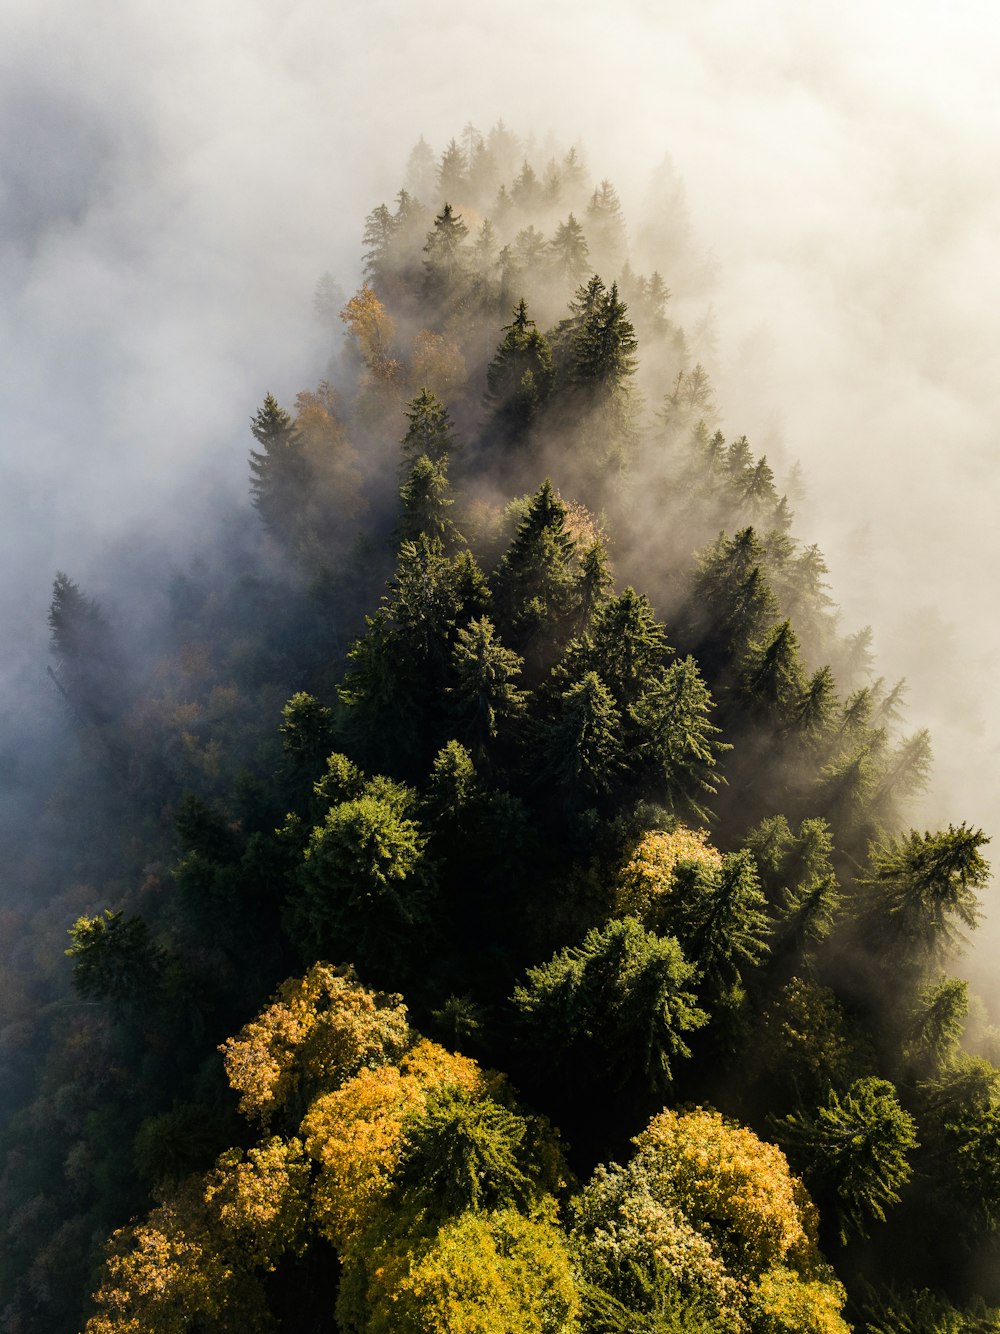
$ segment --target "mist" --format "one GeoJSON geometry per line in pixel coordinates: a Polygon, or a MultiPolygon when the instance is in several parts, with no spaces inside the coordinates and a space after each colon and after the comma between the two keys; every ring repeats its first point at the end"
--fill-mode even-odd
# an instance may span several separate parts
{"type": "Polygon", "coordinates": [[[0,381],[3,387],[3,693],[14,736],[52,704],[45,668],[45,614],[54,571],[64,567],[101,601],[141,606],[143,562],[183,566],[218,512],[246,504],[247,420],[268,390],[287,400],[323,376],[331,346],[310,305],[317,276],[330,270],[347,293],[360,281],[360,234],[365,212],[396,192],[410,146],[423,133],[437,154],[468,120],[484,129],[501,117],[518,133],[582,143],[592,175],[617,185],[634,231],[652,174],[668,158],[684,187],[693,236],[706,261],[698,290],[675,289],[672,313],[687,324],[711,312],[718,342],[710,364],[726,436],[744,433],[780,474],[800,459],[807,490],[795,531],[823,547],[846,631],[873,624],[879,671],[911,681],[909,722],[932,726],[937,766],[921,818],[1000,825],[995,766],[1000,730],[991,677],[1000,637],[990,574],[998,562],[996,439],[1000,393],[989,355],[1000,337],[1000,269],[991,250],[1000,217],[995,169],[1000,133],[990,65],[1000,22],[987,6],[862,6],[589,4],[459,11],[436,0],[418,7],[220,4],[205,12],[14,2],[0,64],[0,381]]]}

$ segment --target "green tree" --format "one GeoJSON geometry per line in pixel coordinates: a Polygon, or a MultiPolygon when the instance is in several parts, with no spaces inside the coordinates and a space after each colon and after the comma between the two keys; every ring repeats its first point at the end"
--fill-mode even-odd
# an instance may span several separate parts
{"type": "Polygon", "coordinates": [[[281,541],[294,540],[299,509],[302,504],[308,473],[302,442],[296,435],[291,415],[279,406],[275,398],[269,392],[251,422],[251,432],[261,448],[250,452],[251,497],[269,532],[281,541]]]}
{"type": "Polygon", "coordinates": [[[442,1220],[465,1212],[512,1208],[528,1214],[545,1194],[559,1185],[560,1154],[552,1141],[548,1164],[543,1162],[527,1119],[497,1102],[456,1087],[443,1086],[430,1092],[425,1109],[404,1128],[404,1141],[396,1173],[397,1198],[406,1212],[442,1220]]]}
{"type": "Polygon", "coordinates": [[[439,464],[455,453],[456,447],[453,424],[446,406],[430,391],[425,387],[405,405],[404,412],[408,425],[401,444],[403,470],[408,471],[422,455],[427,457],[435,464],[439,464]]]}
{"type": "Polygon", "coordinates": [[[428,233],[424,251],[424,285],[426,298],[442,307],[460,303],[464,294],[468,273],[465,243],[468,235],[468,229],[460,214],[455,213],[450,203],[445,203],[442,212],[435,217],[433,229],[428,233]]]}
{"type": "Polygon", "coordinates": [[[64,952],[73,960],[73,984],[80,995],[89,1000],[105,1001],[120,1009],[144,1008],[154,1000],[162,983],[167,960],[164,951],[152,942],[146,922],[140,917],[126,917],[125,912],[106,909],[102,915],[78,918],[69,932],[73,944],[64,952]]]}
{"type": "Polygon", "coordinates": [[[491,621],[485,616],[471,622],[457,633],[452,658],[454,685],[448,688],[452,703],[452,713],[476,757],[482,758],[505,724],[524,714],[528,694],[514,683],[523,669],[523,658],[502,645],[491,621]]]}
{"type": "Polygon", "coordinates": [[[892,1083],[874,1076],[855,1081],[843,1095],[831,1088],[826,1103],[813,1113],[799,1110],[773,1122],[775,1131],[792,1160],[803,1169],[807,1181],[833,1206],[842,1245],[852,1236],[867,1237],[871,1221],[885,1222],[887,1208],[899,1202],[899,1189],[909,1181],[912,1171],[908,1156],[917,1144],[914,1119],[900,1106],[892,1083]]]}
{"type": "Polygon", "coordinates": [[[981,917],[978,892],[989,879],[989,866],[978,850],[990,840],[979,830],[963,824],[934,834],[911,831],[904,839],[888,838],[872,848],[867,869],[858,881],[861,900],[857,915],[862,938],[897,967],[904,961],[927,963],[957,950],[964,942],[962,928],[973,929],[981,917]]]}
{"type": "Polygon", "coordinates": [[[487,388],[485,401],[490,417],[487,427],[488,435],[509,446],[517,446],[524,441],[550,391],[553,378],[552,354],[547,341],[528,316],[526,303],[522,298],[515,309],[512,324],[503,327],[504,336],[487,370],[487,388]]]}
{"type": "Polygon", "coordinates": [[[604,1062],[608,1073],[623,1083],[640,1072],[653,1089],[669,1088],[675,1060],[691,1055],[684,1036],[705,1024],[708,1016],[696,1006],[691,986],[696,970],[685,959],[677,942],[646,931],[636,919],[627,917],[591,930],[580,945],[561,950],[546,964],[528,970],[526,984],[515,989],[513,1003],[525,1038],[541,1060],[555,1064],[565,1076],[585,1068],[592,1079],[595,1058],[604,1062]]]}
{"type": "Polygon", "coordinates": [[[402,962],[401,952],[426,913],[430,881],[424,855],[425,838],[417,822],[407,814],[411,802],[406,790],[384,782],[380,788],[333,807],[311,833],[300,875],[300,889],[289,902],[288,927],[295,940],[314,957],[324,955],[351,959],[360,966],[381,974],[402,962]]]}
{"type": "Polygon", "coordinates": [[[676,809],[689,809],[702,818],[708,817],[704,802],[715,795],[722,780],[717,768],[719,759],[731,746],[719,740],[720,730],[710,720],[713,704],[710,693],[693,658],[689,656],[671,665],[660,680],[643,694],[632,709],[632,715],[640,729],[640,752],[643,764],[665,799],[676,809]]]}
{"type": "Polygon", "coordinates": [[[459,533],[448,513],[454,505],[445,460],[435,463],[426,455],[421,455],[414,463],[400,490],[400,497],[403,512],[399,527],[399,534],[403,541],[415,541],[423,535],[444,545],[455,541],[459,533]]]}
{"type": "Polygon", "coordinates": [[[544,659],[567,626],[575,595],[575,543],[567,527],[567,510],[547,478],[532,499],[508,549],[499,563],[493,580],[497,622],[517,649],[544,659]]]}
{"type": "Polygon", "coordinates": [[[561,282],[573,284],[574,288],[580,284],[588,271],[589,249],[582,227],[571,211],[565,222],[558,224],[549,245],[549,252],[553,269],[561,282]]]}
{"type": "Polygon", "coordinates": [[[617,785],[626,766],[620,740],[621,718],[610,691],[595,672],[590,671],[563,691],[556,701],[553,713],[537,728],[535,745],[544,757],[538,772],[538,781],[546,786],[551,783],[572,808],[607,797],[617,785]]]}

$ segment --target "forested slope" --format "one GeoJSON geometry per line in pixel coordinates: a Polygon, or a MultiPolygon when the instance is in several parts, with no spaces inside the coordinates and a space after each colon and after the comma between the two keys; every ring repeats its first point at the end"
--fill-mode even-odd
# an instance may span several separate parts
{"type": "Polygon", "coordinates": [[[437,158],[421,140],[397,198],[365,220],[363,285],[348,299],[326,275],[315,303],[332,336],[328,378],[286,405],[268,393],[251,413],[248,508],[227,518],[187,569],[164,578],[152,627],[126,627],[66,573],[56,577],[50,614],[54,688],[68,731],[32,828],[12,844],[6,901],[2,1318],[10,1331],[511,1331],[958,1332],[1000,1329],[1000,1041],[957,969],[989,878],[984,833],[950,814],[930,832],[908,827],[908,804],[929,777],[930,738],[903,721],[903,686],[878,677],[869,632],[840,626],[820,550],[798,534],[787,486],[741,434],[724,435],[708,370],[712,330],[675,322],[669,285],[695,292],[705,268],[667,178],[653,216],[627,226],[613,185],[591,180],[577,150],[542,155],[500,125],[484,137],[470,127],[437,158]]]}

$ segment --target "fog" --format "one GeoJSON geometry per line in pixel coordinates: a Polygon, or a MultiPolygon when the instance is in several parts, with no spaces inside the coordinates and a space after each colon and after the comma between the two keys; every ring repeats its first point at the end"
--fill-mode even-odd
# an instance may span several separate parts
{"type": "Polygon", "coordinates": [[[364,213],[397,191],[410,147],[421,133],[437,152],[470,121],[484,131],[501,116],[517,133],[581,143],[593,175],[616,183],[634,228],[650,177],[668,155],[684,184],[695,241],[710,259],[714,282],[674,296],[685,317],[714,312],[719,347],[711,363],[726,435],[743,433],[781,469],[801,459],[808,491],[796,531],[825,550],[847,631],[872,622],[881,671],[910,678],[910,723],[933,728],[937,778],[920,818],[973,821],[1000,832],[1000,719],[992,684],[1000,643],[993,573],[1000,565],[998,438],[1000,387],[990,355],[1000,344],[1000,184],[1000,115],[993,69],[1000,22],[992,6],[747,3],[508,3],[502,6],[280,3],[174,7],[7,0],[0,75],[0,376],[3,400],[0,630],[5,648],[0,686],[14,733],[46,703],[45,618],[53,572],[64,567],[101,600],[133,602],[144,562],[184,563],[222,504],[245,500],[249,417],[268,390],[286,400],[322,376],[330,345],[310,306],[317,276],[329,269],[348,293],[357,284],[364,213]]]}

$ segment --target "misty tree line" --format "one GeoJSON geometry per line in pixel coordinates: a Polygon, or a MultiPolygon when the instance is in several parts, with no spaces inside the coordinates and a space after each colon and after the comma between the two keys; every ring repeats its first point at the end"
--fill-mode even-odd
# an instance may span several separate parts
{"type": "Polygon", "coordinates": [[[332,334],[328,378],[287,406],[268,393],[250,419],[249,512],[164,583],[166,612],[155,642],[143,646],[68,575],[56,577],[50,613],[52,672],[67,719],[66,750],[12,878],[7,933],[23,943],[5,966],[3,1197],[9,1222],[0,1267],[5,1327],[13,1331],[412,1330],[933,1334],[1000,1329],[996,1267],[1000,1213],[1000,1043],[982,1004],[954,972],[988,880],[983,831],[953,822],[933,832],[907,828],[907,804],[928,780],[929,736],[901,728],[905,687],[876,677],[870,630],[842,634],[820,550],[796,537],[790,496],[744,436],[724,436],[711,380],[712,331],[675,323],[665,279],[696,290],[704,266],[688,234],[675,182],[660,180],[660,228],[641,220],[632,239],[611,182],[592,183],[578,150],[539,154],[499,124],[485,137],[469,126],[438,158],[420,141],[393,207],[378,205],[364,223],[364,283],[349,298],[325,275],[315,309],[332,334]]]}

